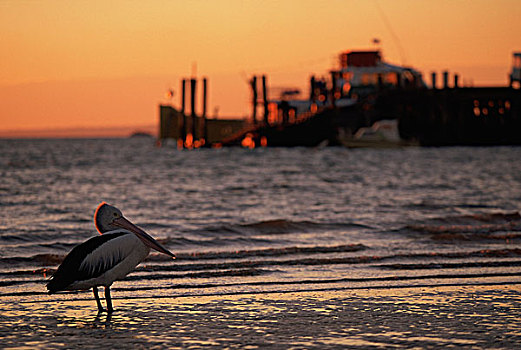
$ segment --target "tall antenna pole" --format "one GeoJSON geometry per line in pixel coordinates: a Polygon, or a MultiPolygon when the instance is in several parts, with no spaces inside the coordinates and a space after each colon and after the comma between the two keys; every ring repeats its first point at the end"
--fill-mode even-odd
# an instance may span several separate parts
{"type": "Polygon", "coordinates": [[[374,1],[374,2],[381,18],[388,30],[392,37],[395,44],[398,49],[402,65],[406,65],[407,61],[405,52],[402,46],[398,37],[395,33],[387,17],[380,6],[377,0],[374,1]]]}

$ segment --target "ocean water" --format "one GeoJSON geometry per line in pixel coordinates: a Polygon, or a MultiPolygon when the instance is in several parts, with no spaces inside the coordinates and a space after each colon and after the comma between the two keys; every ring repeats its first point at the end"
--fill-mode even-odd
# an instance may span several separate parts
{"type": "Polygon", "coordinates": [[[236,295],[299,292],[414,288],[420,286],[504,286],[521,284],[521,147],[468,148],[464,147],[439,148],[365,149],[328,148],[261,149],[247,150],[238,148],[179,151],[170,146],[155,148],[151,139],[126,139],[0,140],[0,298],[4,304],[21,300],[28,303],[80,301],[95,311],[95,305],[90,291],[48,295],[44,285],[66,254],[76,245],[97,234],[92,219],[95,208],[102,200],[119,207],[127,218],[141,227],[176,254],[176,260],[154,253],[124,280],[115,282],[111,289],[116,310],[121,299],[201,296],[214,297],[236,295]]]}
{"type": "MultiPolygon", "coordinates": [[[[177,255],[176,261],[154,253],[127,278],[113,285],[114,296],[150,295],[164,296],[369,287],[444,284],[479,284],[521,281],[521,148],[409,148],[388,150],[331,148],[319,149],[219,149],[179,151],[169,147],[154,148],[150,139],[0,140],[0,210],[0,296],[18,296],[38,300],[56,299],[45,293],[45,282],[63,258],[74,246],[96,234],[92,219],[95,208],[102,201],[118,206],[126,217],[146,230],[177,255]]],[[[91,294],[71,293],[60,298],[90,298],[91,294]]]]}

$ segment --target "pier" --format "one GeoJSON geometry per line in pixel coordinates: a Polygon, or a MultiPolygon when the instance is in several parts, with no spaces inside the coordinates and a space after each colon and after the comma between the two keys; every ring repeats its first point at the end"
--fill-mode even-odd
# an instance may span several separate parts
{"type": "Polygon", "coordinates": [[[181,95],[180,108],[176,108],[169,104],[163,104],[159,105],[159,127],[158,140],[160,144],[164,144],[169,139],[174,140],[179,149],[187,149],[205,147],[216,147],[225,139],[245,128],[249,123],[243,119],[229,118],[207,118],[208,82],[207,78],[202,78],[202,111],[200,116],[196,111],[197,79],[193,78],[190,79],[182,79],[181,84],[181,95]],[[187,83],[190,83],[190,113],[188,113],[186,102],[187,98],[186,93],[187,87],[187,83]]]}
{"type": "Polygon", "coordinates": [[[472,87],[462,88],[456,87],[442,89],[431,89],[399,94],[391,94],[381,98],[394,100],[387,101],[389,108],[393,110],[399,121],[400,136],[405,140],[417,139],[422,146],[472,145],[521,145],[521,90],[508,87],[472,87]]]}
{"type": "Polygon", "coordinates": [[[252,114],[250,121],[233,119],[208,119],[206,115],[207,79],[203,79],[203,111],[200,117],[195,113],[196,79],[190,79],[190,114],[186,112],[185,97],[187,79],[182,81],[181,110],[165,105],[160,105],[160,140],[176,139],[179,148],[240,146],[249,148],[260,147],[307,147],[343,145],[349,147],[383,147],[413,145],[432,146],[467,145],[521,145],[521,53],[514,53],[512,68],[509,78],[509,86],[499,87],[477,87],[461,86],[459,74],[452,74],[448,71],[441,72],[441,86],[438,86],[437,72],[431,73],[430,87],[423,81],[421,73],[409,67],[393,65],[383,61],[380,51],[347,51],[339,55],[339,68],[329,72],[329,79],[311,77],[309,83],[310,89],[309,98],[297,99],[298,91],[289,89],[279,92],[279,96],[269,96],[268,76],[264,75],[251,77],[250,81],[252,114]],[[395,128],[388,133],[378,128],[395,128]]]}

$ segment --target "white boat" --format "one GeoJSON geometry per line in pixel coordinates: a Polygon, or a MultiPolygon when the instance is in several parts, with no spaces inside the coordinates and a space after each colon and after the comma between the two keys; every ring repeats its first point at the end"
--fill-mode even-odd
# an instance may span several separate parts
{"type": "Polygon", "coordinates": [[[349,135],[345,133],[338,135],[339,142],[344,146],[351,148],[360,148],[364,147],[379,148],[391,148],[409,146],[417,146],[418,142],[406,142],[400,138],[398,128],[398,121],[394,119],[392,120],[381,120],[376,122],[370,127],[362,127],[353,135],[349,135]]]}

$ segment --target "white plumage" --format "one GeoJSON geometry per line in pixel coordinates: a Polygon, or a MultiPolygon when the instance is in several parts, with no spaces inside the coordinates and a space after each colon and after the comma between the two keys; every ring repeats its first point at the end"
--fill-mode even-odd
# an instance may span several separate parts
{"type": "Polygon", "coordinates": [[[115,281],[123,278],[129,273],[134,270],[136,266],[148,256],[150,249],[142,243],[140,239],[132,233],[130,233],[111,240],[97,248],[85,257],[80,266],[80,270],[84,270],[88,274],[94,276],[99,269],[105,272],[100,276],[83,281],[79,281],[71,284],[70,289],[89,289],[96,285],[109,286],[115,281]]]}

